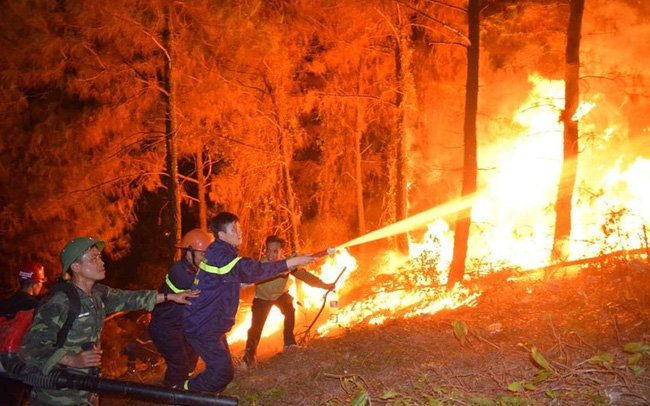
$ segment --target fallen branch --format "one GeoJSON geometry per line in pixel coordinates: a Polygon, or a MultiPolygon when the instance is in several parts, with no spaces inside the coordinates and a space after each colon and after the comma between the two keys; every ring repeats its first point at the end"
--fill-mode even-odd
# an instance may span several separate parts
{"type": "Polygon", "coordinates": [[[495,348],[502,352],[503,350],[501,347],[495,344],[483,337],[479,334],[477,332],[471,331],[470,332],[471,334],[478,339],[483,342],[490,345],[495,348]]]}
{"type": "Polygon", "coordinates": [[[596,263],[604,261],[604,260],[619,256],[639,256],[648,255],[648,248],[639,248],[632,250],[621,250],[593,257],[580,259],[553,264],[548,266],[531,270],[532,271],[544,271],[542,272],[552,271],[570,266],[596,263]]]}

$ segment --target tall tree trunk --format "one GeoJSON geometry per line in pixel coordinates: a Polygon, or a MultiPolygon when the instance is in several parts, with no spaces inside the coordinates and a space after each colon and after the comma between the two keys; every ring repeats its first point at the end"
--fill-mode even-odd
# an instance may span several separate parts
{"type": "Polygon", "coordinates": [[[199,226],[202,230],[207,231],[207,212],[206,189],[206,181],[203,154],[203,145],[199,145],[196,152],[195,164],[197,173],[197,187],[199,211],[199,226]]]}
{"type": "Polygon", "coordinates": [[[264,74],[263,79],[274,109],[278,139],[279,155],[281,163],[281,168],[280,179],[285,197],[285,203],[287,212],[287,216],[290,226],[290,232],[289,237],[294,250],[299,250],[300,248],[298,228],[300,224],[301,213],[296,200],[291,173],[291,168],[293,160],[293,148],[291,147],[292,141],[290,135],[291,130],[286,128],[284,124],[288,121],[285,116],[284,110],[283,94],[277,90],[268,77],[264,74]]]}
{"type": "Polygon", "coordinates": [[[571,231],[572,205],[573,191],[577,175],[578,159],[578,121],[572,119],[579,104],[579,69],[580,59],[579,55],[582,17],[584,8],[584,0],[571,0],[569,21],[567,33],[565,84],[565,107],[560,118],[564,124],[563,143],[563,160],[561,176],[559,181],[557,198],[555,206],[556,216],[555,231],[551,261],[562,261],[567,260],[569,253],[569,244],[571,231]]]}
{"type": "Polygon", "coordinates": [[[293,184],[291,176],[291,167],[293,156],[293,152],[289,144],[288,136],[285,129],[279,130],[280,136],[280,144],[282,163],[282,180],[285,197],[285,202],[287,207],[290,226],[290,234],[291,244],[295,250],[299,250],[300,248],[298,228],[300,221],[300,210],[296,201],[295,193],[293,189],[293,184]]]}
{"type": "MultiPolygon", "coordinates": [[[[410,52],[408,44],[408,36],[405,32],[404,24],[399,24],[396,35],[394,53],[396,81],[396,93],[395,97],[396,113],[396,122],[394,146],[395,150],[395,220],[400,221],[407,218],[408,212],[407,177],[406,148],[405,115],[407,88],[407,81],[405,76],[409,74],[410,64],[410,52]]],[[[401,234],[396,237],[398,250],[403,253],[408,253],[408,239],[407,234],[401,234]]]]}
{"type": "MultiPolygon", "coordinates": [[[[477,177],[477,135],[476,124],[478,100],[479,75],[480,13],[480,0],[469,0],[468,7],[468,35],[470,43],[467,49],[467,63],[466,96],[464,124],[464,157],[463,176],[461,196],[465,197],[476,192],[477,177]]],[[[448,286],[452,287],[456,282],[462,281],[464,275],[468,244],[469,233],[471,222],[471,207],[458,213],[455,227],[454,248],[448,281],[448,286]]]]}
{"type": "Polygon", "coordinates": [[[363,185],[363,175],[361,169],[361,162],[362,158],[361,149],[361,140],[364,126],[363,111],[359,111],[363,108],[357,105],[357,120],[355,134],[354,159],[355,159],[355,181],[356,189],[357,213],[358,235],[360,236],[366,234],[365,223],[365,213],[363,193],[364,192],[363,185]]]}
{"type": "MultiPolygon", "coordinates": [[[[356,104],[356,118],[355,139],[354,152],[356,193],[357,207],[358,235],[360,236],[366,234],[365,223],[365,213],[363,193],[363,175],[361,169],[362,154],[361,153],[361,139],[366,127],[365,114],[366,105],[365,100],[358,98],[356,104]]],[[[357,96],[361,96],[361,84],[363,65],[365,62],[362,57],[359,65],[357,85],[357,96]]]]}
{"type": "MultiPolygon", "coordinates": [[[[294,250],[300,250],[300,243],[298,230],[301,214],[299,206],[296,200],[291,173],[291,168],[293,160],[293,151],[290,129],[284,126],[288,121],[284,109],[285,104],[283,100],[284,94],[277,91],[268,77],[264,76],[264,82],[273,105],[275,115],[278,140],[279,156],[281,162],[280,177],[284,194],[288,221],[290,226],[289,237],[292,246],[294,250]]],[[[295,280],[297,302],[302,302],[304,298],[303,282],[299,280],[295,280]]]]}
{"type": "MultiPolygon", "coordinates": [[[[290,225],[289,238],[291,243],[292,249],[300,251],[300,243],[298,229],[300,222],[301,213],[296,200],[291,173],[291,168],[293,160],[293,150],[290,145],[291,141],[287,129],[279,126],[279,124],[287,121],[281,119],[278,123],[278,131],[281,165],[281,180],[285,198],[285,202],[288,220],[290,225]]],[[[296,279],[294,281],[295,285],[296,301],[301,304],[304,300],[305,294],[303,281],[296,279]]],[[[280,113],[280,106],[276,105],[276,113],[279,118],[284,117],[280,113]]]]}
{"type": "MultiPolygon", "coordinates": [[[[300,210],[296,201],[295,193],[293,189],[293,182],[291,176],[291,164],[293,160],[293,151],[289,144],[290,140],[286,129],[279,130],[280,136],[280,143],[282,158],[282,179],[290,225],[290,231],[289,236],[291,240],[291,244],[294,250],[300,250],[300,243],[298,229],[300,222],[300,210]]],[[[295,279],[296,302],[301,303],[304,301],[305,294],[303,281],[295,279]]]]}
{"type": "Polygon", "coordinates": [[[165,25],[162,32],[162,45],[164,49],[164,56],[165,60],[163,76],[163,89],[162,96],[165,107],[165,136],[167,172],[170,220],[171,231],[170,238],[175,260],[180,259],[180,252],[175,248],[181,238],[181,200],[178,175],[177,152],[175,142],[176,132],[173,106],[174,102],[173,98],[172,55],[172,48],[170,30],[169,24],[171,11],[168,4],[165,4],[164,11],[165,25]]]}

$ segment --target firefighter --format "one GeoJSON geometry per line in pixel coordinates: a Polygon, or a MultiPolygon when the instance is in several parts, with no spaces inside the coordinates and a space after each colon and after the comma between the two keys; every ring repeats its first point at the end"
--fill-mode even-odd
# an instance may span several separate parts
{"type": "Polygon", "coordinates": [[[192,304],[184,309],[183,330],[186,338],[204,360],[206,366],[205,371],[186,381],[183,385],[185,389],[200,391],[221,392],[232,379],[234,374],[232,362],[226,336],[233,326],[239,302],[240,283],[252,283],[271,278],[312,262],[314,258],[310,256],[300,256],[279,261],[262,263],[253,259],[239,257],[237,247],[242,241],[242,234],[237,215],[223,211],[210,221],[210,229],[217,239],[209,246],[193,284],[193,289],[200,289],[202,293],[192,304]]]}
{"type": "MultiPolygon", "coordinates": [[[[167,367],[163,383],[171,387],[181,384],[191,375],[195,368],[198,360],[198,354],[185,338],[182,330],[183,306],[175,303],[169,303],[155,307],[149,327],[149,333],[158,350],[164,357],[167,367]]],[[[183,257],[170,268],[159,290],[164,293],[180,292],[191,288],[194,279],[199,265],[203,259],[207,248],[214,239],[208,232],[197,228],[189,231],[183,237],[178,247],[182,250],[183,257]]]]}
{"type": "MultiPolygon", "coordinates": [[[[153,290],[129,291],[119,290],[97,283],[106,277],[101,252],[106,244],[102,241],[86,237],[72,239],[61,251],[61,262],[63,266],[63,275],[69,276],[67,290],[52,288],[55,293],[48,296],[35,312],[34,319],[22,341],[20,352],[26,362],[37,367],[46,375],[56,367],[65,367],[72,372],[87,375],[97,375],[101,366],[102,351],[100,347],[100,335],[106,314],[143,309],[152,310],[155,304],[170,300],[178,303],[189,304],[188,299],[198,296],[198,291],[174,293],[159,293],[153,290]],[[65,322],[74,301],[78,302],[78,311],[71,326],[67,326],[65,322]],[[62,330],[66,332],[64,339],[57,339],[62,330]],[[70,291],[76,294],[73,301],[70,291]]],[[[48,405],[98,405],[98,397],[88,392],[74,389],[57,389],[33,388],[31,398],[31,406],[48,405]]]]}
{"type": "Polygon", "coordinates": [[[47,280],[45,274],[43,265],[36,262],[29,261],[19,265],[16,269],[16,275],[20,286],[18,291],[13,295],[7,299],[0,301],[0,316],[4,316],[8,318],[13,318],[18,311],[35,309],[39,302],[39,295],[42,289],[43,285],[47,280]]]}
{"type": "MultiPolygon", "coordinates": [[[[43,265],[32,261],[21,263],[16,269],[16,274],[19,284],[19,290],[9,298],[0,301],[0,319],[5,318],[8,323],[12,323],[19,311],[30,311],[36,308],[39,302],[39,295],[43,289],[43,285],[47,280],[43,265]]],[[[0,378],[0,390],[3,394],[4,401],[6,405],[21,405],[29,392],[27,386],[18,381],[5,378],[0,378]]],[[[27,319],[25,325],[30,322],[27,319]]],[[[11,328],[15,328],[14,324],[11,328]]],[[[31,315],[25,317],[31,317],[31,315]]]]}
{"type": "MultiPolygon", "coordinates": [[[[294,333],[295,317],[295,309],[293,305],[293,298],[288,291],[288,275],[283,275],[273,279],[256,284],[254,299],[252,305],[252,318],[251,327],[248,332],[245,355],[242,365],[244,368],[254,366],[257,348],[265,322],[272,307],[277,306],[284,316],[284,351],[296,346],[294,333]]],[[[275,261],[283,257],[282,252],[286,241],[274,235],[266,237],[265,246],[265,256],[261,262],[275,261]]],[[[311,286],[317,287],[328,290],[334,289],[335,285],[326,283],[314,275],[303,269],[298,269],[291,274],[311,286]]]]}

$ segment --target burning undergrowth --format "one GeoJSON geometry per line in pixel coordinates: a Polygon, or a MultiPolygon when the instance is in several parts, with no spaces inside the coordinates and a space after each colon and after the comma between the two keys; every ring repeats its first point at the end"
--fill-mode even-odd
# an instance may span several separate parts
{"type": "Polygon", "coordinates": [[[367,275],[361,283],[357,282],[354,287],[345,287],[342,291],[346,293],[340,297],[340,310],[335,314],[330,316],[326,323],[318,327],[318,333],[323,336],[339,329],[347,329],[365,325],[377,325],[394,318],[409,318],[421,314],[434,313],[445,308],[449,309],[465,305],[473,306],[481,292],[458,286],[448,291],[444,284],[446,278],[440,268],[440,257],[436,252],[424,250],[414,257],[406,259],[403,265],[399,265],[401,259],[393,253],[387,255],[376,270],[365,268],[362,272],[367,275]],[[391,273],[381,272],[386,269],[393,269],[391,273]]]}
{"type": "MultiPolygon", "coordinates": [[[[392,317],[379,326],[366,322],[351,328],[340,328],[326,337],[314,338],[304,347],[261,359],[257,369],[237,371],[235,380],[227,390],[228,394],[238,396],[243,405],[537,405],[555,404],[570,405],[642,405],[650,403],[650,378],[646,370],[650,364],[650,268],[645,258],[634,260],[624,256],[617,256],[588,266],[540,271],[539,278],[521,277],[510,271],[496,272],[475,281],[472,289],[483,293],[474,299],[472,305],[406,318],[392,317]]],[[[163,369],[156,368],[139,375],[145,381],[160,381],[163,369]]],[[[143,405],[148,403],[104,398],[104,405],[120,404],[143,405]]],[[[379,277],[376,289],[397,289],[391,282],[381,283],[379,277]]],[[[407,285],[417,280],[402,277],[396,279],[407,285]]]]}
{"type": "Polygon", "coordinates": [[[650,318],[650,271],[646,262],[625,260],[603,267],[596,264],[583,270],[574,278],[566,278],[567,272],[545,273],[545,282],[513,278],[513,272],[500,272],[478,281],[475,287],[483,292],[474,305],[406,319],[393,319],[380,326],[367,325],[341,331],[336,336],[312,341],[308,347],[291,353],[283,353],[262,362],[258,369],[239,374],[229,391],[242,397],[244,404],[343,405],[379,404],[410,405],[506,405],[510,404],[631,405],[647,404],[650,399],[650,381],[645,370],[650,352],[648,329],[650,318]]]}

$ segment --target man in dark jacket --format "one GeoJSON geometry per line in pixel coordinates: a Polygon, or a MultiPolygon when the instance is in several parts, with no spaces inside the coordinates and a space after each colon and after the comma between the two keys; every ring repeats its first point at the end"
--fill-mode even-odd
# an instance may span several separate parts
{"type": "Polygon", "coordinates": [[[249,258],[239,257],[236,246],[242,243],[242,232],[236,215],[223,211],[210,221],[210,227],[216,239],[207,249],[204,262],[200,266],[192,288],[201,290],[201,295],[184,309],[183,330],[186,338],[204,360],[206,367],[204,372],[186,381],[183,386],[187,390],[221,392],[232,379],[234,372],[226,336],[233,326],[239,303],[240,283],[252,283],[268,279],[313,262],[314,258],[310,256],[300,256],[279,261],[262,263],[249,258]]]}
{"type": "MultiPolygon", "coordinates": [[[[182,323],[184,306],[176,303],[166,303],[158,306],[154,309],[149,327],[149,333],[158,350],[164,357],[167,368],[164,379],[164,383],[169,386],[174,386],[184,383],[195,369],[198,359],[198,354],[186,340],[182,330],[182,323]]],[[[179,246],[183,253],[182,259],[172,265],[159,291],[165,293],[175,293],[190,289],[194,280],[199,265],[203,259],[207,248],[214,239],[212,235],[203,230],[197,228],[189,231],[183,237],[179,246]]]]}
{"type": "MultiPolygon", "coordinates": [[[[45,276],[44,267],[40,263],[30,261],[20,264],[16,269],[16,276],[20,285],[19,290],[10,297],[4,300],[0,300],[0,320],[4,320],[8,323],[14,322],[17,313],[22,312],[31,311],[36,308],[39,302],[39,295],[42,291],[43,285],[47,280],[45,276]]],[[[3,405],[11,406],[23,404],[29,394],[29,390],[27,386],[18,381],[5,378],[0,378],[0,391],[3,395],[3,405]]],[[[32,315],[22,315],[31,319],[32,315]]],[[[14,324],[11,328],[15,328],[14,324]]]]}
{"type": "Polygon", "coordinates": [[[16,268],[16,273],[18,281],[20,285],[19,290],[13,295],[7,299],[0,301],[0,316],[4,316],[8,318],[13,318],[18,311],[35,309],[39,302],[39,295],[42,289],[43,285],[47,280],[44,272],[44,268],[40,263],[29,261],[22,264],[16,268]]]}

